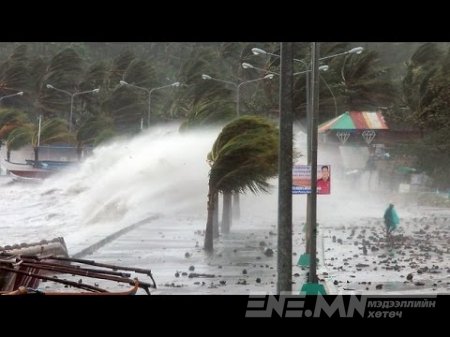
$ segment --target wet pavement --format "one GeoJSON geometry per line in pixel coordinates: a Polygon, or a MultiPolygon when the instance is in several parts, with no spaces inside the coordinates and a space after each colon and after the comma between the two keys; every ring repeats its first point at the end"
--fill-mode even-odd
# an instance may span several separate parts
{"type": "Polygon", "coordinates": [[[450,212],[443,212],[439,213],[423,210],[421,217],[416,216],[403,219],[399,227],[388,240],[386,236],[382,219],[372,218],[361,219],[335,227],[322,227],[322,235],[325,248],[324,252],[327,281],[333,285],[336,293],[376,294],[381,293],[398,294],[409,293],[450,293],[450,212]]]}
{"type": "MultiPolygon", "coordinates": [[[[204,218],[180,214],[169,219],[163,217],[151,220],[100,248],[92,254],[84,257],[99,262],[151,269],[158,287],[152,294],[270,294],[276,293],[276,246],[277,242],[276,223],[272,220],[254,216],[244,217],[233,226],[230,234],[222,235],[215,243],[214,255],[207,255],[202,248],[204,237],[204,218]]],[[[369,217],[342,219],[337,222],[327,219],[319,224],[318,243],[318,276],[329,294],[423,294],[450,293],[450,212],[424,208],[416,212],[419,216],[402,217],[400,226],[388,242],[381,218],[369,217]]],[[[296,265],[299,257],[304,251],[304,234],[302,224],[297,221],[294,226],[292,268],[293,293],[297,294],[305,281],[307,270],[296,265]]],[[[113,291],[128,288],[127,284],[117,284],[106,281],[96,281],[98,286],[113,291]]],[[[41,287],[54,289],[53,285],[43,283],[41,287]]],[[[78,280],[79,277],[72,276],[67,279],[78,280]]],[[[138,276],[143,281],[149,281],[146,277],[138,276]]]]}

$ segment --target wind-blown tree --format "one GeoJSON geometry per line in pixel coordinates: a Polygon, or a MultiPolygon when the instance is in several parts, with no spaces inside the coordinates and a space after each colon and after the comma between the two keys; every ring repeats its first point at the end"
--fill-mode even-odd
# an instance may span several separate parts
{"type": "MultiPolygon", "coordinates": [[[[406,63],[407,71],[403,81],[403,100],[408,109],[407,113],[399,113],[397,117],[401,120],[409,122],[417,126],[423,131],[426,127],[431,104],[435,98],[436,90],[436,83],[432,85],[434,79],[435,79],[444,59],[444,52],[434,43],[425,43],[416,50],[409,62],[406,63]]],[[[445,75],[445,68],[441,68],[444,72],[445,75]]]]}
{"type": "MultiPolygon", "coordinates": [[[[248,43],[235,43],[226,42],[222,43],[217,43],[199,44],[198,48],[192,50],[191,54],[184,60],[176,77],[184,86],[179,89],[175,95],[175,99],[171,100],[169,107],[172,116],[177,117],[191,116],[191,111],[201,102],[216,101],[221,100],[235,106],[236,110],[236,85],[241,82],[246,80],[253,79],[259,76],[251,71],[246,71],[241,67],[242,62],[249,62],[252,55],[251,47],[255,45],[248,43]],[[235,85],[213,80],[202,80],[202,74],[207,74],[219,80],[235,83],[235,85]]],[[[248,91],[243,88],[240,101],[242,105],[241,113],[244,114],[246,109],[249,96],[249,92],[253,93],[254,91],[248,91]]],[[[212,113],[216,110],[213,108],[208,112],[212,113]]]]}
{"type": "Polygon", "coordinates": [[[78,86],[82,78],[84,70],[83,60],[72,48],[66,48],[54,56],[51,60],[47,68],[46,74],[42,78],[40,85],[40,93],[37,105],[46,117],[54,117],[67,118],[67,115],[70,110],[70,96],[61,92],[46,87],[48,83],[59,89],[65,90],[71,93],[77,92],[79,88],[78,86]]]}
{"type": "MultiPolygon", "coordinates": [[[[170,109],[172,117],[186,116],[187,120],[182,124],[182,129],[209,124],[217,125],[228,121],[237,116],[237,85],[247,80],[254,79],[261,76],[245,70],[241,67],[242,62],[247,62],[252,54],[251,50],[252,44],[246,43],[227,43],[209,44],[192,52],[191,56],[182,64],[178,78],[184,85],[178,92],[170,109]],[[201,74],[207,74],[214,79],[203,79],[201,74]]],[[[248,93],[255,92],[253,86],[251,91],[245,86],[240,92],[240,103],[244,109],[240,109],[240,113],[244,115],[248,107],[248,93]]],[[[235,216],[239,215],[239,195],[235,193],[235,200],[236,209],[235,216]]],[[[228,201],[231,195],[224,194],[224,209],[227,210],[228,201]]],[[[259,87],[259,82],[251,85],[259,87]]],[[[225,210],[224,217],[228,214],[225,210]]]]}
{"type": "Polygon", "coordinates": [[[17,150],[27,145],[31,144],[35,150],[35,160],[38,160],[38,153],[37,148],[39,139],[41,145],[47,144],[48,145],[58,142],[62,142],[70,144],[75,144],[75,140],[72,133],[69,132],[67,123],[64,119],[56,118],[51,118],[42,122],[41,127],[40,138],[37,132],[39,132],[38,127],[35,123],[26,123],[13,129],[8,135],[6,142],[8,154],[12,150],[17,150]]]}
{"type": "MultiPolygon", "coordinates": [[[[109,97],[103,103],[102,110],[113,118],[116,130],[123,133],[133,133],[139,130],[141,118],[147,121],[148,107],[148,93],[144,90],[124,85],[120,87],[119,83],[122,79],[129,84],[148,89],[158,86],[155,79],[155,72],[152,65],[149,62],[138,59],[132,52],[126,51],[114,60],[109,78],[109,82],[111,93],[109,97]]],[[[157,97],[156,92],[152,94],[152,100],[157,97]]],[[[152,113],[152,117],[156,116],[152,113]]],[[[154,108],[154,103],[151,107],[154,108]]]]}
{"type": "Polygon", "coordinates": [[[220,100],[214,101],[201,101],[197,102],[192,106],[191,111],[180,127],[180,131],[183,131],[200,127],[203,127],[219,125],[223,125],[235,118],[236,114],[235,108],[235,104],[231,104],[228,102],[220,100]]]}
{"type": "Polygon", "coordinates": [[[415,144],[408,144],[408,152],[415,155],[417,159],[417,168],[423,170],[433,178],[435,186],[441,188],[447,188],[450,184],[450,179],[448,175],[448,168],[450,164],[450,137],[448,131],[450,127],[450,48],[445,55],[436,44],[427,43],[419,47],[408,63],[407,73],[403,82],[405,100],[409,109],[398,116],[422,130],[423,138],[415,144]]]}
{"type": "Polygon", "coordinates": [[[0,96],[4,96],[14,94],[18,92],[24,92],[24,95],[12,97],[1,101],[3,106],[12,107],[23,109],[27,107],[27,100],[31,85],[31,74],[28,67],[27,49],[27,45],[21,45],[14,49],[8,59],[0,64],[0,96]]]}
{"type": "MultiPolygon", "coordinates": [[[[222,126],[236,117],[235,104],[231,102],[220,100],[208,101],[204,100],[194,103],[188,116],[181,125],[179,129],[180,132],[192,131],[197,128],[201,128],[215,126],[222,126]]],[[[223,217],[227,220],[231,211],[231,194],[226,192],[223,196],[224,208],[223,217]]],[[[214,216],[214,237],[218,237],[218,220],[219,216],[218,207],[215,207],[214,216]]],[[[219,199],[218,193],[215,193],[215,204],[218,205],[219,199]]],[[[239,203],[235,200],[235,206],[239,208],[239,203]]]]}
{"type": "MultiPolygon", "coordinates": [[[[68,128],[67,121],[63,119],[57,118],[54,118],[42,121],[40,139],[40,144],[51,144],[57,142],[64,142],[70,144],[75,144],[75,139],[73,134],[69,133],[68,128]]],[[[33,144],[35,143],[33,138],[33,144]]]]}
{"type": "MultiPolygon", "coordinates": [[[[227,103],[230,105],[234,104],[233,93],[233,87],[229,85],[215,81],[202,79],[202,74],[207,74],[214,77],[220,73],[217,69],[217,54],[210,48],[206,49],[199,49],[193,50],[192,54],[181,65],[177,78],[183,85],[174,94],[173,104],[169,107],[172,115],[187,117],[192,121],[201,109],[203,116],[216,112],[211,102],[223,101],[219,104],[227,103]]],[[[232,81],[228,74],[224,75],[223,74],[216,77],[232,81]]]]}
{"type": "MultiPolygon", "coordinates": [[[[269,112],[267,116],[278,117],[279,113],[278,90],[279,89],[278,80],[271,81],[262,81],[255,83],[263,90],[254,91],[253,99],[247,100],[243,105],[254,114],[261,115],[264,111],[269,112]]],[[[335,112],[335,93],[336,89],[331,89],[340,81],[336,76],[334,80],[328,80],[329,75],[326,73],[321,73],[320,88],[320,110],[322,115],[335,112]]],[[[307,73],[294,75],[294,106],[295,118],[301,120],[306,118],[306,111],[307,101],[306,97],[307,91],[306,81],[307,73]]],[[[297,43],[294,53],[294,58],[300,61],[294,61],[294,72],[303,72],[310,68],[310,43],[297,43]]],[[[261,54],[263,55],[253,56],[247,61],[257,67],[272,72],[279,73],[280,59],[279,57],[261,54]]],[[[349,49],[348,43],[321,43],[321,56],[336,54],[349,49]]],[[[279,43],[267,43],[265,44],[256,44],[252,46],[276,55],[280,55],[279,43]]],[[[257,70],[248,69],[247,72],[252,72],[254,76],[263,76],[264,72],[257,70]]],[[[328,64],[328,60],[323,63],[328,64]]]]}
{"type": "Polygon", "coordinates": [[[450,137],[448,133],[448,127],[446,128],[440,128],[437,130],[431,132],[427,132],[417,145],[409,146],[413,149],[417,159],[416,165],[418,169],[426,172],[429,176],[433,178],[433,185],[438,188],[443,190],[448,188],[450,185],[449,169],[450,165],[450,137]]]}
{"type": "MultiPolygon", "coordinates": [[[[392,80],[390,69],[381,66],[377,52],[365,51],[359,55],[354,54],[337,56],[321,62],[330,66],[327,72],[320,72],[320,119],[324,121],[329,119],[346,110],[358,110],[375,109],[379,107],[394,105],[397,95],[396,83],[392,80]]],[[[299,74],[294,77],[294,106],[296,118],[306,119],[306,95],[307,91],[306,74],[299,74]]],[[[295,58],[305,62],[294,62],[295,72],[302,72],[310,67],[310,43],[301,43],[296,45],[295,52],[295,58]]],[[[322,43],[320,56],[324,57],[341,53],[350,49],[350,45],[346,43],[322,43]]],[[[250,62],[256,66],[279,73],[279,58],[266,56],[264,64],[258,63],[265,55],[260,55],[250,62]]],[[[278,45],[272,45],[273,49],[261,48],[271,53],[279,55],[278,45]]],[[[272,93],[267,97],[272,97],[272,108],[278,105],[277,96],[272,93]]],[[[266,90],[270,90],[271,81],[262,81],[266,90]]]]}
{"type": "Polygon", "coordinates": [[[16,91],[22,91],[28,87],[29,83],[30,75],[27,70],[27,48],[24,44],[15,49],[8,59],[0,64],[0,92],[2,95],[11,93],[11,90],[16,91]]]}
{"type": "Polygon", "coordinates": [[[344,111],[359,110],[377,110],[381,107],[390,107],[394,105],[398,98],[398,90],[396,84],[391,75],[391,70],[387,67],[381,66],[378,54],[374,51],[364,51],[360,54],[352,54],[336,57],[329,60],[329,70],[321,76],[327,81],[328,85],[321,81],[321,97],[328,96],[327,104],[328,108],[323,110],[321,114],[321,120],[327,120],[344,111]],[[331,90],[335,97],[331,97],[331,90]],[[335,102],[337,107],[332,106],[335,102]]]}
{"type": "MultiPolygon", "coordinates": [[[[210,253],[213,249],[213,217],[215,206],[214,200],[217,192],[225,193],[242,192],[249,190],[254,193],[261,192],[267,192],[269,187],[268,179],[276,176],[278,167],[278,129],[267,119],[255,116],[244,116],[232,121],[224,127],[216,140],[208,157],[211,167],[209,175],[208,210],[204,247],[210,253]]],[[[223,232],[229,231],[229,224],[223,223],[223,232]]]]}
{"type": "Polygon", "coordinates": [[[81,150],[81,148],[86,145],[91,145],[95,146],[99,144],[104,141],[108,140],[116,135],[114,127],[114,122],[112,118],[103,114],[98,114],[100,115],[93,116],[85,120],[78,130],[77,137],[78,146],[81,150]]]}
{"type": "Polygon", "coordinates": [[[107,132],[115,135],[113,122],[112,118],[103,111],[104,102],[111,96],[112,91],[109,87],[110,65],[103,61],[98,61],[90,66],[86,72],[79,86],[81,91],[87,91],[98,88],[99,92],[95,94],[82,95],[83,100],[81,101],[82,105],[78,111],[74,114],[75,118],[75,123],[78,154],[81,155],[83,147],[94,145],[98,142],[97,137],[100,133],[107,132]]]}
{"type": "Polygon", "coordinates": [[[126,72],[132,61],[136,59],[136,55],[130,50],[125,50],[118,55],[113,61],[110,72],[109,81],[109,87],[116,87],[119,83],[120,80],[124,80],[124,76],[126,72]]]}
{"type": "Polygon", "coordinates": [[[39,114],[43,114],[44,111],[40,110],[40,106],[39,102],[40,92],[43,80],[46,73],[48,64],[46,60],[40,57],[34,57],[29,60],[27,69],[29,73],[30,79],[30,84],[28,90],[24,93],[24,97],[28,98],[28,109],[30,110],[30,114],[36,119],[39,114]]]}
{"type": "Polygon", "coordinates": [[[30,122],[26,112],[21,110],[10,108],[4,108],[0,110],[0,139],[6,139],[11,131],[18,127],[19,127],[30,122]]]}
{"type": "MultiPolygon", "coordinates": [[[[136,59],[131,62],[124,75],[124,80],[128,83],[151,90],[153,88],[166,85],[171,83],[158,83],[156,80],[156,73],[151,63],[140,59],[136,59]]],[[[140,112],[136,114],[136,110],[131,112],[127,109],[128,114],[124,116],[123,114],[119,115],[122,119],[126,118],[132,125],[140,125],[141,118],[144,117],[145,125],[148,117],[148,109],[149,93],[141,89],[137,89],[129,88],[135,91],[139,98],[139,103],[138,107],[140,112]]],[[[151,102],[152,100],[151,109],[151,123],[154,123],[160,115],[164,115],[159,108],[159,97],[166,94],[171,89],[167,88],[166,90],[157,90],[152,93],[151,102]]]]}
{"type": "MultiPolygon", "coordinates": [[[[115,130],[129,130],[131,123],[136,131],[137,127],[136,117],[133,118],[133,123],[129,122],[127,118],[121,118],[121,114],[133,113],[138,107],[138,93],[130,88],[120,86],[119,81],[124,79],[127,70],[136,58],[135,54],[129,50],[125,50],[118,55],[111,63],[103,60],[96,62],[89,66],[79,85],[80,91],[86,91],[96,88],[100,89],[99,93],[94,95],[84,95],[80,96],[80,100],[83,104],[76,115],[77,119],[77,141],[80,148],[86,145],[92,145],[99,142],[97,137],[101,134],[111,136],[117,133],[115,130]]],[[[101,137],[105,139],[108,137],[101,137]]]]}
{"type": "Polygon", "coordinates": [[[134,133],[138,131],[140,127],[140,118],[146,115],[146,110],[141,102],[139,105],[141,94],[135,89],[128,86],[118,86],[102,104],[102,111],[113,119],[114,123],[114,128],[120,133],[134,133]]]}
{"type": "Polygon", "coordinates": [[[100,90],[97,94],[93,95],[94,94],[83,95],[79,97],[84,106],[75,114],[77,122],[77,125],[81,125],[86,119],[98,114],[102,111],[102,103],[110,96],[112,91],[109,87],[110,65],[103,61],[99,61],[89,66],[89,67],[84,75],[82,80],[79,85],[80,91],[87,91],[99,88],[100,90]]]}

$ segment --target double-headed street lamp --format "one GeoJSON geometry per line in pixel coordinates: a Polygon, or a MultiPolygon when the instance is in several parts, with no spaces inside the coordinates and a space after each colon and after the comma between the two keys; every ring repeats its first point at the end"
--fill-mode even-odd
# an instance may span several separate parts
{"type": "MultiPolygon", "coordinates": [[[[333,58],[339,56],[353,54],[361,54],[365,48],[361,47],[356,47],[346,51],[331,55],[326,56],[319,59],[321,61],[333,58]]],[[[268,52],[262,49],[258,48],[252,48],[252,53],[255,55],[267,55],[276,57],[280,59],[280,55],[268,52]]],[[[306,103],[307,101],[307,111],[311,110],[310,109],[310,92],[309,94],[310,73],[307,73],[306,78],[307,98],[306,103]]],[[[333,98],[335,106],[335,115],[337,116],[338,112],[337,111],[337,107],[336,100],[334,94],[326,81],[322,77],[333,98]]],[[[294,57],[293,61],[302,63],[307,70],[311,67],[303,60],[301,59],[295,59],[294,57]]]]}
{"type": "MultiPolygon", "coordinates": [[[[309,90],[309,86],[310,88],[309,82],[311,70],[305,70],[305,71],[293,73],[293,75],[305,74],[306,72],[306,90],[307,100],[306,104],[308,110],[309,104],[309,95],[310,97],[309,90]]],[[[253,64],[246,63],[242,63],[242,67],[245,69],[253,69],[277,75],[279,75],[278,73],[262,68],[251,65],[253,64]]],[[[326,80],[320,75],[320,76],[324,82],[332,96],[335,108],[335,116],[337,116],[337,104],[335,96],[333,92],[329,86],[326,80]]],[[[321,65],[323,66],[319,66],[319,71],[328,71],[329,67],[328,65],[321,65]]],[[[303,60],[298,60],[304,63],[306,65],[303,60]]]]}
{"type": "MultiPolygon", "coordinates": [[[[286,43],[281,45],[287,55],[283,55],[281,64],[286,66],[283,74],[286,78],[285,83],[289,77],[289,72],[292,76],[292,70],[287,65],[292,61],[301,62],[307,70],[312,70],[311,75],[307,72],[306,80],[307,96],[307,137],[308,149],[307,153],[308,163],[312,168],[312,179],[317,178],[317,122],[318,112],[319,66],[319,61],[343,55],[352,54],[359,54],[363,51],[362,47],[354,48],[348,51],[319,58],[319,43],[313,43],[310,67],[305,61],[293,58],[292,45],[286,43]]],[[[306,254],[310,253],[311,264],[310,265],[309,282],[314,284],[317,283],[316,265],[316,256],[315,252],[316,248],[316,203],[317,187],[315,179],[311,185],[312,193],[307,196],[307,247],[306,254]]],[[[292,221],[287,228],[285,222],[279,221],[279,237],[284,236],[292,232],[292,221]]],[[[286,280],[290,280],[289,275],[279,275],[279,283],[283,289],[291,289],[286,280]]],[[[288,188],[279,188],[279,204],[283,200],[292,200],[287,197],[286,193],[292,193],[288,188]]],[[[280,58],[280,55],[270,53],[258,48],[253,48],[252,51],[255,55],[262,54],[266,54],[280,58]]],[[[285,171],[279,173],[281,178],[282,173],[287,180],[286,173],[292,174],[291,170],[285,167],[285,171]]],[[[287,255],[291,256],[292,250],[292,245],[287,248],[287,255]]],[[[291,270],[288,268],[283,272],[290,274],[291,270]]],[[[283,106],[281,100],[280,101],[280,107],[283,106]]],[[[285,90],[290,88],[285,85],[285,90]]],[[[287,100],[283,104],[288,105],[287,100]]],[[[280,206],[279,208],[279,219],[280,217],[280,206]]],[[[290,143],[292,147],[292,137],[290,143]]],[[[279,267],[279,274],[281,269],[279,267]]]]}
{"type": "MultiPolygon", "coordinates": [[[[245,69],[253,69],[266,72],[272,75],[277,75],[277,76],[281,75],[279,73],[268,70],[251,65],[253,64],[247,63],[242,63],[242,67],[245,69]]],[[[328,71],[329,67],[328,65],[323,65],[319,67],[320,72],[321,71],[328,71]]],[[[311,72],[311,70],[306,70],[304,71],[293,73],[294,76],[311,72]]]]}
{"type": "MultiPolygon", "coordinates": [[[[312,118],[311,99],[310,89],[311,83],[310,76],[311,72],[309,71],[306,74],[306,94],[307,116],[307,147],[308,145],[307,157],[308,165],[310,165],[311,159],[311,122],[312,118]]],[[[335,54],[322,57],[317,60],[321,61],[333,58],[339,56],[347,55],[352,54],[361,54],[365,48],[362,47],[356,47],[346,51],[335,54]]],[[[252,53],[255,55],[267,55],[275,57],[280,59],[280,55],[268,52],[262,49],[258,48],[252,48],[252,53]]],[[[337,117],[337,105],[335,97],[331,89],[326,81],[322,77],[333,98],[334,103],[335,107],[335,113],[337,117]]],[[[307,70],[311,70],[311,67],[303,60],[294,58],[293,61],[302,63],[307,70]]],[[[261,68],[256,68],[246,62],[246,65],[252,68],[259,69],[261,70],[261,68]]],[[[323,66],[319,66],[318,69],[323,70],[323,66]]]]}
{"type": "Polygon", "coordinates": [[[21,92],[17,92],[17,93],[4,96],[0,97],[0,103],[3,99],[12,97],[17,96],[21,96],[23,95],[23,91],[19,91],[21,92]]]}
{"type": "Polygon", "coordinates": [[[71,132],[72,128],[72,123],[73,107],[74,97],[79,95],[91,93],[97,93],[101,90],[98,88],[91,90],[79,92],[72,93],[68,91],[61,89],[59,89],[50,84],[45,85],[48,89],[52,89],[61,92],[70,96],[71,98],[70,108],[69,121],[69,132],[71,132]]]}
{"type": "MultiPolygon", "coordinates": [[[[356,47],[347,51],[336,54],[331,55],[320,58],[319,57],[319,61],[321,61],[343,55],[352,54],[361,54],[365,48],[361,47],[356,47]]],[[[278,58],[281,56],[280,55],[268,52],[262,49],[258,48],[252,48],[252,52],[254,55],[258,55],[263,54],[273,56],[278,58]]],[[[297,62],[300,62],[306,65],[306,62],[303,60],[294,58],[293,60],[297,62]]]]}
{"type": "Polygon", "coordinates": [[[233,82],[214,78],[206,74],[202,74],[202,79],[207,80],[212,80],[232,85],[236,88],[236,114],[238,118],[240,115],[240,89],[243,85],[254,82],[267,79],[272,79],[276,73],[270,73],[261,78],[245,81],[238,83],[233,82]]]}
{"type": "Polygon", "coordinates": [[[125,81],[122,80],[118,83],[123,86],[124,85],[132,87],[146,91],[148,94],[148,108],[147,125],[147,129],[150,125],[151,117],[151,96],[153,92],[154,91],[170,87],[176,87],[180,86],[180,82],[176,82],[166,85],[160,87],[156,87],[151,89],[149,89],[131,84],[130,84],[125,81]]]}

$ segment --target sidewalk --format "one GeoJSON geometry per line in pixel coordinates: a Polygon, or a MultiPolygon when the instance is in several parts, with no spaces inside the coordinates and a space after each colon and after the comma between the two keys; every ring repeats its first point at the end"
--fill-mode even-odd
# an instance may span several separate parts
{"type": "MultiPolygon", "coordinates": [[[[277,235],[276,220],[252,216],[244,217],[232,226],[231,233],[220,237],[215,243],[214,254],[209,257],[202,249],[204,237],[205,219],[201,216],[179,214],[170,218],[163,216],[138,227],[109,243],[85,258],[107,263],[151,269],[158,287],[152,294],[275,294],[277,277],[277,235]]],[[[415,294],[419,293],[450,294],[450,264],[449,227],[446,212],[435,216],[427,215],[421,217],[401,218],[400,227],[391,246],[386,245],[384,229],[381,219],[368,217],[336,220],[319,224],[318,243],[318,275],[328,294],[415,294]]],[[[301,286],[305,283],[307,270],[296,265],[299,257],[305,251],[303,225],[295,221],[293,230],[292,293],[299,294],[301,286]]],[[[122,289],[128,285],[118,285],[99,280],[99,286],[111,290],[122,289]]],[[[72,255],[79,251],[71,250],[72,255]]]]}
{"type": "MultiPolygon", "coordinates": [[[[234,224],[230,234],[221,236],[215,243],[214,254],[209,256],[202,250],[204,237],[205,219],[200,217],[184,216],[173,218],[161,217],[142,225],[100,248],[91,255],[86,255],[84,259],[92,259],[98,262],[151,269],[158,288],[151,294],[226,294],[275,293],[276,289],[276,227],[269,222],[261,223],[256,220],[246,219],[234,224]]],[[[111,290],[121,289],[128,286],[98,280],[99,287],[111,290]]],[[[72,250],[71,255],[79,252],[72,250]]],[[[72,280],[79,280],[76,276],[72,280]]],[[[52,289],[59,288],[52,285],[52,289]]],[[[294,255],[293,261],[297,262],[294,255]]],[[[298,284],[293,286],[298,289],[298,284]]]]}
{"type": "Polygon", "coordinates": [[[331,227],[323,226],[321,234],[323,245],[323,254],[325,263],[319,273],[319,278],[324,278],[332,294],[415,294],[419,293],[440,294],[450,294],[450,251],[449,246],[450,228],[446,212],[440,214],[426,213],[421,217],[403,218],[399,228],[394,234],[391,243],[386,242],[383,220],[376,218],[369,218],[357,219],[349,223],[331,227]]]}

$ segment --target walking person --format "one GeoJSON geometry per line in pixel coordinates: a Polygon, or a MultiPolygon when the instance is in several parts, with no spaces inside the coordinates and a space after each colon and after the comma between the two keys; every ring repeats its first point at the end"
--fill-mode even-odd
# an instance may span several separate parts
{"type": "Polygon", "coordinates": [[[391,233],[396,229],[400,221],[400,220],[395,209],[394,208],[394,204],[390,203],[384,214],[384,221],[386,228],[386,232],[387,238],[389,238],[391,233]]]}

